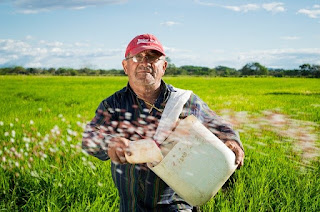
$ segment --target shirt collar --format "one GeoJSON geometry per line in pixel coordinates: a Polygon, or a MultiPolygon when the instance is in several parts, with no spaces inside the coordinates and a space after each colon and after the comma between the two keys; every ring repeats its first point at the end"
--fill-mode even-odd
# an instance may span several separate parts
{"type": "MultiPolygon", "coordinates": [[[[161,89],[159,97],[161,102],[167,102],[168,98],[169,99],[171,92],[177,92],[175,88],[171,85],[166,83],[162,80],[161,81],[161,89]]],[[[137,96],[131,87],[128,81],[126,88],[125,87],[125,92],[129,92],[135,96],[136,98],[137,96]]]]}

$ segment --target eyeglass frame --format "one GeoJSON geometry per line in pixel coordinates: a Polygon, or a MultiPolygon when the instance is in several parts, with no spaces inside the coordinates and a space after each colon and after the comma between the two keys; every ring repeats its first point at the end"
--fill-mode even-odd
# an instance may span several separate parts
{"type": "Polygon", "coordinates": [[[136,63],[140,63],[144,62],[145,58],[147,61],[147,63],[153,64],[159,61],[160,60],[166,61],[165,60],[164,58],[161,58],[163,55],[160,56],[153,61],[148,61],[148,55],[145,55],[143,56],[141,61],[138,61],[137,57],[136,56],[140,54],[138,54],[130,57],[126,57],[125,60],[133,59],[131,60],[134,60],[132,61],[136,63]]]}

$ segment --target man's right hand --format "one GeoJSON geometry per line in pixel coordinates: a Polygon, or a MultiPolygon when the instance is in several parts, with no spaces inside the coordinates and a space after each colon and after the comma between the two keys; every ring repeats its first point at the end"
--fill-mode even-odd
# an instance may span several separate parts
{"type": "Polygon", "coordinates": [[[110,142],[108,145],[108,155],[112,161],[112,162],[116,163],[121,164],[127,163],[125,156],[125,151],[129,156],[130,154],[130,152],[128,152],[128,146],[130,141],[128,139],[121,137],[115,137],[111,139],[110,138],[110,142]]]}

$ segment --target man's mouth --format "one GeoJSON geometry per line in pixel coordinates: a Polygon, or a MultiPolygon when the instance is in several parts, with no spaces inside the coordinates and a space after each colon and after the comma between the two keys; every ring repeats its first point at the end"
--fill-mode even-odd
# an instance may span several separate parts
{"type": "Polygon", "coordinates": [[[149,74],[147,73],[151,74],[154,72],[150,69],[146,68],[142,69],[138,69],[137,72],[138,73],[142,73],[149,74]]]}

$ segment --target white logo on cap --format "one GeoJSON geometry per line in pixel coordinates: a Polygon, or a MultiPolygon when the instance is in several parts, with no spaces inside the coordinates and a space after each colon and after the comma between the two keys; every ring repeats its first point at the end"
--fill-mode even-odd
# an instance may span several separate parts
{"type": "Polygon", "coordinates": [[[138,38],[137,45],[141,43],[157,43],[157,41],[152,39],[139,39],[138,38]]]}

